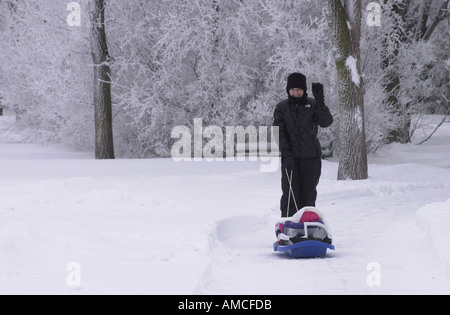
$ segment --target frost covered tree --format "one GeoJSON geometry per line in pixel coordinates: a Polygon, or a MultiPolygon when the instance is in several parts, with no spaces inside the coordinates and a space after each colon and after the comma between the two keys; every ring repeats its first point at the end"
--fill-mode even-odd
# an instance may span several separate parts
{"type": "MultiPolygon", "coordinates": [[[[311,82],[323,82],[327,102],[336,119],[336,125],[321,132],[321,139],[342,141],[340,157],[356,158],[353,147],[364,135],[363,130],[356,135],[357,140],[343,137],[344,132],[358,131],[360,121],[365,126],[367,150],[374,152],[388,141],[392,131],[403,125],[402,118],[417,112],[444,112],[439,98],[443,93],[448,97],[448,71],[443,71],[443,63],[450,58],[448,36],[449,11],[439,10],[447,0],[384,0],[378,2],[384,9],[380,27],[361,26],[361,57],[357,57],[355,45],[348,45],[349,55],[338,61],[344,71],[338,73],[332,47],[327,15],[331,4],[340,4],[347,13],[343,23],[334,25],[344,28],[349,25],[346,36],[353,41],[358,28],[349,11],[353,1],[243,0],[154,0],[104,1],[105,11],[98,11],[99,19],[92,14],[96,0],[78,0],[81,10],[81,25],[72,27],[66,22],[68,1],[0,0],[0,95],[6,108],[16,110],[21,135],[24,141],[60,143],[79,149],[94,151],[96,139],[95,130],[94,91],[110,104],[114,135],[114,155],[124,157],[168,157],[172,146],[171,129],[180,125],[193,129],[194,118],[202,118],[204,126],[267,126],[271,124],[275,104],[286,97],[285,85],[288,73],[303,72],[311,82]],[[410,6],[404,20],[391,6],[396,3],[410,6]],[[349,92],[353,112],[340,106],[345,90],[349,92]],[[393,84],[391,93],[386,87],[395,76],[401,84],[393,84]],[[358,100],[363,86],[364,77],[364,104],[358,100]],[[105,28],[100,14],[104,14],[105,28]]],[[[362,164],[363,158],[357,162],[342,163],[342,167],[362,164]]],[[[372,0],[363,0],[363,9],[372,0]]],[[[102,99],[96,96],[96,105],[102,99]]]]}
{"type": "Polygon", "coordinates": [[[338,179],[341,180],[351,179],[356,180],[368,178],[367,152],[366,150],[365,129],[363,82],[360,72],[360,47],[362,4],[362,0],[328,0],[330,30],[335,49],[335,60],[338,77],[339,87],[340,110],[339,131],[339,160],[338,179]]]}
{"type": "Polygon", "coordinates": [[[10,1],[0,0],[1,17],[0,70],[1,81],[0,92],[4,99],[4,105],[16,113],[18,130],[21,134],[16,137],[22,141],[45,143],[61,143],[77,149],[91,150],[93,141],[92,106],[92,74],[91,69],[92,59],[90,55],[89,42],[85,37],[84,24],[80,27],[70,27],[67,23],[67,2],[58,1],[20,0],[10,1]]]}
{"type": "MultiPolygon", "coordinates": [[[[171,131],[177,125],[193,127],[194,118],[202,118],[205,126],[210,125],[220,126],[256,124],[249,111],[254,99],[267,90],[267,74],[271,68],[267,62],[273,49],[272,41],[268,37],[265,20],[268,14],[260,1],[169,0],[164,2],[131,0],[126,2],[112,2],[110,24],[109,31],[114,39],[110,47],[114,59],[113,66],[115,77],[113,96],[119,112],[117,119],[124,122],[123,128],[118,132],[134,146],[126,150],[140,156],[168,156],[172,142],[171,131]]],[[[266,126],[276,100],[265,99],[266,110],[263,114],[266,126]]]]}
{"type": "Polygon", "coordinates": [[[95,113],[94,117],[95,125],[95,155],[96,159],[114,159],[114,147],[113,140],[112,117],[111,83],[112,79],[111,74],[111,69],[109,64],[110,60],[106,38],[105,21],[105,0],[93,0],[90,4],[90,18],[92,26],[91,33],[91,49],[94,65],[94,105],[95,113]]]}
{"type": "MultiPolygon", "coordinates": [[[[413,114],[422,113],[427,110],[428,99],[433,98],[433,90],[436,90],[436,82],[433,82],[432,78],[440,75],[433,74],[435,66],[441,69],[437,71],[442,74],[442,64],[437,56],[438,52],[435,45],[440,41],[432,41],[433,37],[439,37],[439,25],[444,21],[450,19],[450,0],[428,0],[424,1],[412,0],[405,1],[395,0],[383,0],[383,33],[381,38],[382,46],[382,61],[381,65],[384,73],[382,82],[387,95],[387,102],[393,109],[391,120],[395,122],[395,128],[390,132],[389,141],[405,143],[410,141],[411,118],[413,114]],[[418,84],[421,88],[417,89],[418,84]]],[[[442,29],[444,41],[448,43],[448,32],[442,29]]],[[[442,98],[439,103],[445,102],[442,98]]],[[[437,93],[439,98],[441,93],[437,93]]]]}

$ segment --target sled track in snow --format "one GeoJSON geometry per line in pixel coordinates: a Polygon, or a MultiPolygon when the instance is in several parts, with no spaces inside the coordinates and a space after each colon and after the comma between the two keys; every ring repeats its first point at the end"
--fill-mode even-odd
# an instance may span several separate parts
{"type": "Polygon", "coordinates": [[[276,255],[271,250],[271,244],[274,240],[274,227],[270,224],[276,220],[276,215],[266,214],[267,215],[257,216],[246,215],[229,217],[216,222],[210,233],[210,256],[211,262],[205,271],[203,276],[200,280],[196,292],[198,294],[210,294],[212,286],[214,291],[224,286],[228,287],[232,290],[234,288],[232,277],[227,278],[226,274],[233,265],[247,262],[256,261],[260,259],[266,260],[276,255]]]}
{"type": "MultiPolygon", "coordinates": [[[[287,279],[292,276],[292,272],[297,273],[299,277],[315,283],[315,272],[316,268],[325,270],[328,278],[327,282],[339,283],[338,293],[346,293],[346,281],[330,263],[335,254],[329,253],[326,260],[322,258],[302,259],[293,259],[281,253],[275,253],[272,246],[275,241],[274,225],[278,218],[278,211],[268,212],[260,216],[236,216],[224,219],[217,222],[210,235],[211,261],[198,284],[195,294],[293,294],[289,287],[280,287],[274,284],[274,278],[278,278],[277,273],[283,279],[287,279]],[[302,269],[298,269],[299,264],[303,265],[302,269]]],[[[314,290],[320,291],[321,281],[310,286],[314,290]]]]}
{"type": "Polygon", "coordinates": [[[427,239],[420,234],[416,223],[416,212],[428,202],[434,202],[449,191],[446,183],[433,182],[416,183],[404,181],[400,182],[368,181],[367,183],[355,182],[332,183],[324,181],[322,185],[323,193],[318,197],[323,207],[322,211],[331,225],[336,251],[328,253],[326,259],[291,259],[282,254],[273,252],[272,245],[275,240],[274,225],[279,216],[278,209],[274,207],[261,215],[246,215],[229,217],[216,222],[210,233],[210,263],[199,282],[196,293],[202,294],[352,294],[413,293],[434,292],[433,283],[446,280],[429,280],[437,277],[432,268],[413,277],[406,271],[419,269],[424,264],[432,265],[432,259],[421,250],[427,247],[427,239]],[[375,262],[382,266],[384,283],[381,287],[370,287],[367,283],[368,265],[375,262]],[[291,278],[303,279],[308,285],[301,286],[288,284],[291,278]],[[398,203],[398,199],[402,202],[394,212],[390,210],[393,202],[398,203]],[[436,193],[434,197],[423,200],[424,195],[436,193]]]}

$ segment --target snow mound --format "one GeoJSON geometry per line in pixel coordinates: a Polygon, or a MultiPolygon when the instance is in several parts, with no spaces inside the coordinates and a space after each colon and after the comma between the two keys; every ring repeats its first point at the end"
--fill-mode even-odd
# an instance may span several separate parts
{"type": "Polygon", "coordinates": [[[265,216],[236,216],[228,218],[222,220],[217,223],[215,234],[215,241],[219,242],[223,245],[229,248],[241,250],[256,250],[267,247],[273,239],[273,234],[271,225],[265,216]]]}
{"type": "Polygon", "coordinates": [[[450,278],[450,248],[449,244],[450,234],[450,230],[448,225],[450,222],[450,198],[448,201],[440,203],[434,203],[426,206],[418,210],[417,217],[418,226],[428,238],[430,246],[437,259],[439,268],[450,278]]]}
{"type": "Polygon", "coordinates": [[[25,253],[29,252],[36,246],[35,239],[32,232],[29,227],[25,224],[20,222],[10,222],[12,223],[0,224],[0,251],[9,255],[4,255],[0,256],[1,265],[7,261],[4,260],[9,260],[9,262],[14,262],[21,257],[26,255],[25,253]]]}

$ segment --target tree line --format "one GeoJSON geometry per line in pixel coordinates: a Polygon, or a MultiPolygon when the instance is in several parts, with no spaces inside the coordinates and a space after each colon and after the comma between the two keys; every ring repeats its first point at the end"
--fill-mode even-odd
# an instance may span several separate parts
{"type": "Polygon", "coordinates": [[[202,118],[204,125],[227,126],[271,126],[275,104],[286,97],[285,84],[287,74],[297,71],[304,73],[311,82],[323,82],[327,102],[337,120],[332,129],[321,131],[321,138],[334,140],[340,160],[339,179],[367,177],[366,154],[374,152],[388,142],[410,142],[410,124],[412,115],[424,113],[446,113],[449,109],[444,97],[450,95],[449,78],[450,56],[450,9],[448,0],[405,1],[395,0],[370,1],[354,0],[303,1],[295,0],[137,0],[124,1],[104,0],[79,0],[80,26],[67,25],[68,1],[0,0],[0,93],[4,107],[15,111],[20,128],[26,130],[30,141],[54,142],[67,144],[74,148],[95,150],[97,158],[132,157],[169,157],[172,144],[171,129],[179,125],[193,128],[194,118],[202,118]],[[374,2],[379,10],[379,25],[368,23],[368,18],[373,17],[374,2]]]}

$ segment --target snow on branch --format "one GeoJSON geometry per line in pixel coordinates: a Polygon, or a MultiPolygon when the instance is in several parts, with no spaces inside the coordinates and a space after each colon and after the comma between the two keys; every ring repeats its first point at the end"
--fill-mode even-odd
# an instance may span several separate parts
{"type": "Polygon", "coordinates": [[[351,75],[352,81],[355,85],[360,86],[361,80],[360,74],[359,74],[357,66],[357,61],[353,56],[349,56],[346,61],[345,65],[349,68],[351,75]]]}

